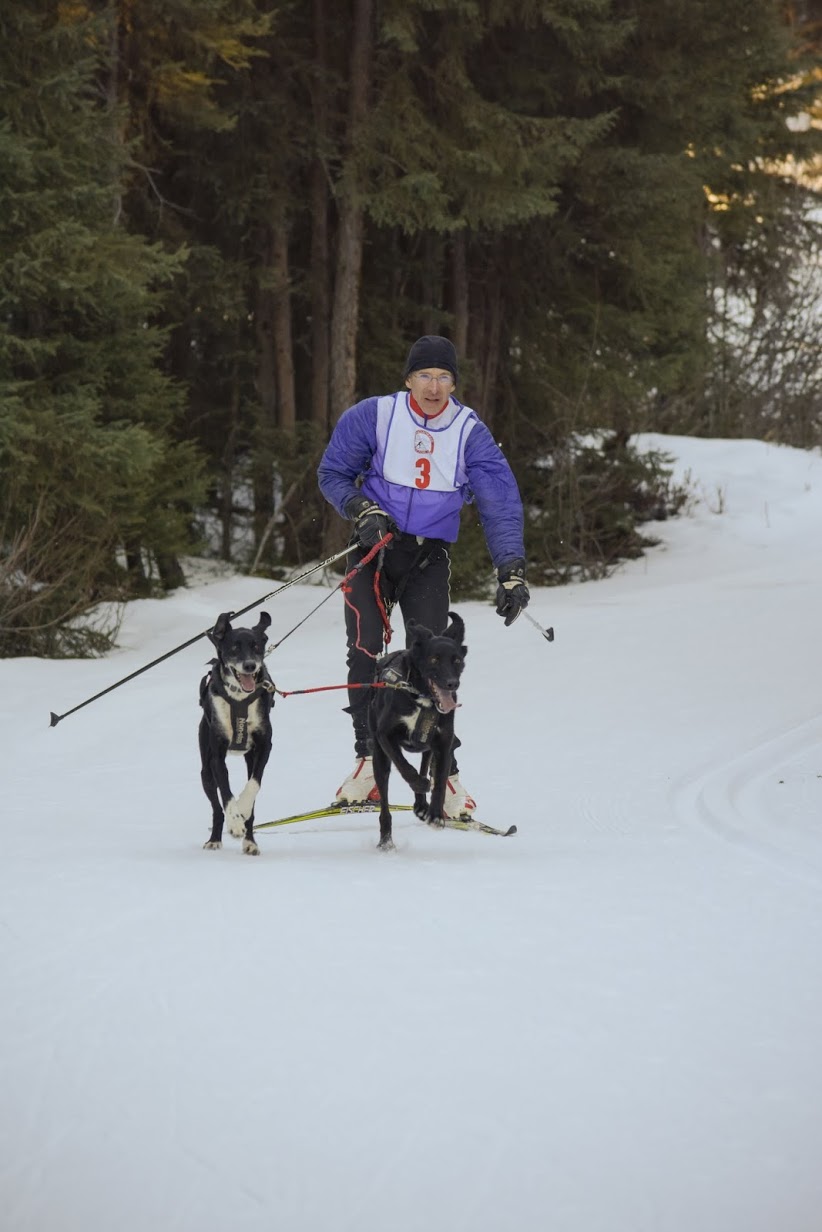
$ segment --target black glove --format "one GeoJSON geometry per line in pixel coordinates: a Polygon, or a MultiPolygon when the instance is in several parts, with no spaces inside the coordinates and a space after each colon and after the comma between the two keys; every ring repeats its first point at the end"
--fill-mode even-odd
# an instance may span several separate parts
{"type": "Polygon", "coordinates": [[[346,515],[355,522],[355,537],[360,546],[366,549],[372,548],[389,533],[397,533],[397,527],[391,517],[372,501],[364,497],[356,496],[346,504],[346,515]]]}
{"type": "Polygon", "coordinates": [[[506,627],[510,625],[528,605],[530,598],[529,590],[525,580],[525,561],[520,558],[498,568],[498,585],[496,597],[496,613],[504,618],[506,627]]]}

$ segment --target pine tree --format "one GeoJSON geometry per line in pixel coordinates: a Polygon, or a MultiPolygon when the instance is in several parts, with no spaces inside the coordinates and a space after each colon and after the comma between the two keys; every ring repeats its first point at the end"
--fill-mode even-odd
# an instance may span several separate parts
{"type": "Polygon", "coordinates": [[[800,446],[814,446],[822,440],[822,350],[819,325],[822,318],[822,285],[818,276],[820,256],[819,210],[822,101],[819,90],[820,6],[817,0],[806,0],[801,4],[788,4],[785,24],[776,39],[757,6],[744,14],[749,38],[758,37],[760,52],[752,57],[761,71],[751,84],[742,132],[737,131],[731,159],[712,159],[705,176],[709,205],[709,274],[711,359],[694,422],[695,429],[713,434],[769,437],[800,446]],[[790,71],[785,70],[786,46],[790,71]]]}
{"type": "MultiPolygon", "coordinates": [[[[699,422],[701,397],[711,366],[712,272],[719,248],[765,255],[761,238],[781,231],[777,199],[785,194],[775,165],[797,142],[785,121],[799,103],[785,87],[792,73],[788,36],[773,0],[734,0],[721,6],[706,0],[684,7],[671,0],[615,0],[610,11],[620,33],[587,81],[570,90],[574,59],[566,56],[558,87],[584,115],[592,106],[609,109],[614,120],[606,139],[589,146],[562,186],[561,207],[545,229],[531,229],[532,255],[548,275],[539,302],[505,314],[522,331],[523,373],[529,403],[539,388],[549,388],[561,435],[572,428],[613,427],[622,433],[647,427],[691,429],[699,422]]],[[[522,291],[524,269],[515,268],[511,285],[522,291]]]]}
{"type": "Polygon", "coordinates": [[[172,20],[166,3],[148,1],[131,20],[121,22],[121,58],[131,68],[120,94],[141,153],[125,204],[133,221],[171,245],[185,243],[188,258],[169,301],[167,318],[172,330],[168,367],[187,389],[187,428],[209,457],[215,504],[221,518],[221,554],[260,567],[261,546],[269,562],[277,555],[272,533],[276,496],[292,490],[292,461],[297,450],[295,344],[292,334],[290,244],[293,215],[305,212],[292,189],[306,128],[295,125],[290,76],[299,31],[286,26],[290,6],[258,6],[251,0],[179,0],[172,20]]]}
{"type": "Polygon", "coordinates": [[[141,576],[165,572],[187,542],[191,505],[200,495],[197,459],[187,443],[175,444],[171,432],[181,393],[159,369],[164,337],[154,324],[164,286],[179,268],[179,261],[122,226],[122,173],[128,153],[118,134],[118,117],[108,98],[110,30],[106,19],[79,6],[55,9],[45,2],[7,8],[0,19],[0,77],[4,120],[0,126],[0,489],[3,493],[0,574],[1,652],[63,654],[98,648],[102,642],[89,626],[77,630],[76,617],[103,599],[125,596],[141,576]]]}

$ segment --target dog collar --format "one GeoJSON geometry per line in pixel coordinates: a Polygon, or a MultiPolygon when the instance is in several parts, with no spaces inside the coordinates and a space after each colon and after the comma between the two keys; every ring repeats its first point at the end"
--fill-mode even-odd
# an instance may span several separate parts
{"type": "Polygon", "coordinates": [[[428,695],[422,692],[412,685],[405,674],[393,666],[387,666],[379,674],[380,680],[388,685],[413,694],[422,706],[433,706],[434,702],[428,695]]]}

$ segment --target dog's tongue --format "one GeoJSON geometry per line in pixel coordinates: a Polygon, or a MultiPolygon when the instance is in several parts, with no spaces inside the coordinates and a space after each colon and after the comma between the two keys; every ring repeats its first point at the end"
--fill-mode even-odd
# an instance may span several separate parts
{"type": "Polygon", "coordinates": [[[430,685],[434,699],[438,709],[441,713],[449,713],[457,707],[457,693],[441,689],[431,681],[430,685]]]}
{"type": "Polygon", "coordinates": [[[238,678],[242,688],[246,692],[253,692],[256,685],[255,677],[253,675],[238,673],[238,678]]]}

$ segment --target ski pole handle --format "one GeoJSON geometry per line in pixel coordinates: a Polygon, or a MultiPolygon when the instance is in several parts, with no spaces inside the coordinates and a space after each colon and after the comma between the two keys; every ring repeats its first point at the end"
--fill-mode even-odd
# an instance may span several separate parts
{"type": "Polygon", "coordinates": [[[552,642],[554,641],[554,631],[553,627],[544,628],[525,610],[523,613],[528,621],[538,630],[547,641],[552,642]]]}

